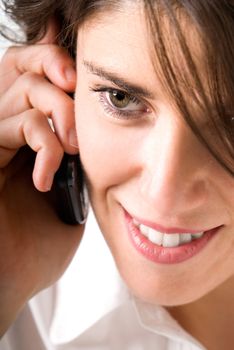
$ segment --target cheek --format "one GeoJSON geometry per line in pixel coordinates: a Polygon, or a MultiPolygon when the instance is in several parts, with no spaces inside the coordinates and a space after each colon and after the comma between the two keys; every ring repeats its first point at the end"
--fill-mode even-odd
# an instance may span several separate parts
{"type": "Polygon", "coordinates": [[[76,105],[76,124],[80,155],[86,174],[93,189],[100,191],[119,184],[125,181],[132,176],[136,168],[137,159],[138,155],[136,151],[137,145],[137,139],[132,137],[131,128],[127,128],[116,124],[108,120],[108,117],[101,111],[101,107],[95,109],[91,103],[84,105],[81,98],[76,105]]]}

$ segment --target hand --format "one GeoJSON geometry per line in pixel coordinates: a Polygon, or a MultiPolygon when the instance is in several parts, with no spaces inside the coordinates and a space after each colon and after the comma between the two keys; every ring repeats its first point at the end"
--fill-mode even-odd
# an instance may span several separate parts
{"type": "Polygon", "coordinates": [[[25,47],[13,47],[8,50],[0,63],[0,238],[0,336],[4,332],[28,299],[41,290],[57,280],[64,271],[72,258],[79,244],[84,228],[80,226],[76,227],[65,225],[58,219],[53,207],[52,193],[46,193],[51,187],[54,175],[60,164],[64,151],[71,154],[77,154],[73,99],[66,94],[75,90],[76,76],[74,69],[74,64],[66,52],[52,43],[51,26],[44,41],[37,45],[25,47]],[[47,118],[52,119],[56,134],[52,131],[47,118]]]}

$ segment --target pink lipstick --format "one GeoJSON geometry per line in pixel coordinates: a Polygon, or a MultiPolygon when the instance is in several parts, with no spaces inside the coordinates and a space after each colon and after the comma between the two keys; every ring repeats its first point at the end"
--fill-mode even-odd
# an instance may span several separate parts
{"type": "Polygon", "coordinates": [[[182,262],[191,258],[197,254],[215,237],[222,225],[203,232],[189,229],[177,228],[175,227],[167,228],[155,223],[144,220],[133,218],[129,213],[124,210],[124,218],[130,240],[134,248],[147,259],[155,263],[168,264],[174,264],[182,262]],[[176,246],[164,246],[165,240],[168,240],[169,243],[176,246]],[[180,238],[182,238],[190,241],[181,243],[180,238]],[[159,244],[158,240],[164,240],[163,243],[159,244]],[[172,241],[178,240],[177,243],[172,241]],[[151,236],[155,237],[155,241],[151,236]],[[185,237],[190,237],[189,239],[185,237]]]}

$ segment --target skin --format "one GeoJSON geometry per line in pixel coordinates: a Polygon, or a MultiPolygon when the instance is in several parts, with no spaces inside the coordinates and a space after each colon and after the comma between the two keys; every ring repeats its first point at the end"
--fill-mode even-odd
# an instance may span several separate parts
{"type": "Polygon", "coordinates": [[[77,64],[78,78],[75,103],[77,132],[80,154],[88,181],[92,205],[102,232],[109,246],[121,274],[127,284],[134,294],[144,300],[166,306],[185,328],[211,349],[220,349],[233,343],[233,336],[228,325],[234,318],[234,309],[232,292],[234,287],[234,198],[233,194],[234,180],[212,157],[206,149],[202,146],[184,121],[182,117],[173,107],[173,103],[165,93],[153,68],[147,40],[149,38],[142,13],[137,9],[135,10],[103,14],[87,23],[79,30],[77,64]],[[131,214],[168,227],[184,227],[200,231],[205,231],[223,224],[221,231],[199,254],[184,262],[172,265],[158,264],[149,261],[139,254],[131,244],[128,238],[121,206],[131,214]],[[140,105],[134,105],[135,109],[143,108],[142,103],[150,109],[145,115],[133,120],[118,119],[108,112],[100,100],[100,93],[89,90],[100,85],[118,89],[116,85],[91,71],[84,62],[89,62],[132,83],[148,89],[153,95],[153,99],[143,99],[140,105]],[[214,341],[213,332],[214,326],[220,337],[214,341]]]}
{"type": "MultiPolygon", "coordinates": [[[[144,300],[165,305],[186,329],[210,349],[231,349],[234,341],[230,325],[234,321],[233,288],[234,251],[233,247],[234,203],[232,191],[234,180],[227,174],[198,141],[184,122],[182,117],[173,107],[173,103],[164,92],[153,69],[147,41],[148,36],[141,13],[131,10],[105,14],[88,22],[79,31],[77,70],[78,74],[75,103],[76,113],[76,127],[80,152],[88,182],[91,201],[101,229],[115,259],[121,274],[133,293],[144,300]],[[154,264],[137,253],[128,240],[121,207],[125,207],[132,214],[166,226],[189,227],[196,230],[206,230],[215,226],[225,225],[219,235],[198,255],[187,261],[174,265],[154,264]],[[113,84],[87,71],[84,60],[94,62],[106,70],[112,70],[118,75],[151,91],[155,97],[141,101],[148,106],[150,112],[145,117],[130,121],[118,120],[104,110],[97,92],[89,90],[98,84],[116,88],[113,84]]],[[[74,65],[67,55],[55,45],[56,29],[52,24],[41,45],[25,48],[15,48],[8,51],[0,65],[0,242],[0,335],[4,332],[30,297],[57,280],[66,268],[75,253],[82,235],[83,227],[69,227],[59,221],[51,204],[51,194],[39,193],[50,189],[53,176],[59,165],[63,151],[77,153],[74,125],[73,101],[65,94],[75,89],[75,73],[68,79],[65,72],[74,65]],[[30,161],[27,152],[18,149],[27,144],[38,153],[34,164],[30,161]],[[57,135],[52,133],[45,119],[49,114],[57,127],[57,135]]]]}
{"type": "Polygon", "coordinates": [[[65,270],[76,251],[83,233],[83,226],[75,227],[66,225],[59,220],[55,212],[53,202],[53,193],[45,193],[51,186],[53,175],[59,166],[64,151],[77,154],[76,138],[70,136],[75,134],[74,119],[74,104],[72,99],[65,93],[74,91],[76,82],[76,73],[74,69],[74,63],[65,51],[58,47],[53,41],[56,36],[56,27],[51,22],[46,36],[40,44],[34,46],[14,48],[9,49],[0,64],[0,220],[0,334],[2,336],[29,298],[56,281],[65,270]],[[52,132],[46,117],[50,116],[57,127],[57,136],[52,132]],[[30,151],[30,146],[35,152],[36,159],[30,151]],[[25,145],[29,146],[20,150],[25,145]]]}

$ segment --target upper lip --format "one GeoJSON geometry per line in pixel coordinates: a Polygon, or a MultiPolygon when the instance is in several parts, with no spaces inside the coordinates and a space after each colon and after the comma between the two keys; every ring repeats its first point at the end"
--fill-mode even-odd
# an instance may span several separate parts
{"type": "Polygon", "coordinates": [[[138,223],[153,229],[162,233],[172,234],[175,233],[181,233],[179,234],[188,233],[194,234],[199,233],[209,231],[221,226],[223,226],[222,225],[214,227],[210,229],[202,230],[197,230],[185,228],[171,227],[166,227],[160,224],[143,219],[140,218],[130,214],[126,212],[126,214],[131,216],[131,218],[135,219],[138,223]]]}

